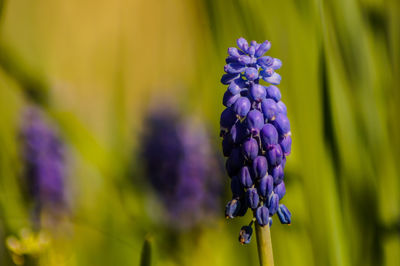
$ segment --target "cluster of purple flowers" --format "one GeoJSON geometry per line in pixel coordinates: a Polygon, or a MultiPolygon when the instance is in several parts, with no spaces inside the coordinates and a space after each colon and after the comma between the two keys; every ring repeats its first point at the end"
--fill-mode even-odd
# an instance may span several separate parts
{"type": "MultiPolygon", "coordinates": [[[[223,104],[227,108],[222,112],[220,121],[223,153],[228,158],[226,162],[226,169],[231,181],[232,199],[226,206],[225,214],[227,218],[233,218],[237,216],[244,216],[249,208],[253,211],[255,219],[260,226],[272,225],[272,217],[276,212],[282,224],[291,224],[291,214],[285,205],[279,203],[286,193],[285,185],[283,180],[286,157],[290,154],[292,140],[286,106],[281,100],[280,90],[275,85],[280,84],[281,76],[276,72],[282,65],[281,60],[264,55],[271,47],[269,40],[259,44],[253,40],[250,44],[243,38],[239,38],[237,42],[238,48],[232,47],[228,49],[228,55],[224,69],[226,73],[222,77],[221,82],[228,86],[223,98],[223,104]],[[266,86],[259,84],[261,79],[272,85],[266,86]]],[[[251,238],[253,220],[250,225],[242,227],[239,237],[240,243],[249,243],[251,238]]]]}
{"type": "Polygon", "coordinates": [[[185,120],[180,118],[175,111],[171,111],[171,108],[160,108],[151,112],[146,120],[147,128],[142,140],[142,155],[146,172],[150,182],[166,209],[167,220],[172,226],[180,228],[190,228],[205,220],[214,216],[219,210],[218,198],[221,193],[221,186],[219,166],[216,159],[216,154],[212,148],[209,135],[204,124],[193,118],[185,120]]]}
{"type": "Polygon", "coordinates": [[[41,111],[35,107],[30,106],[26,111],[24,115],[21,131],[22,145],[22,154],[24,162],[24,181],[31,197],[35,205],[35,216],[39,215],[41,210],[45,209],[55,213],[61,210],[65,205],[64,185],[65,177],[65,165],[64,146],[56,131],[45,119],[41,111]]]}

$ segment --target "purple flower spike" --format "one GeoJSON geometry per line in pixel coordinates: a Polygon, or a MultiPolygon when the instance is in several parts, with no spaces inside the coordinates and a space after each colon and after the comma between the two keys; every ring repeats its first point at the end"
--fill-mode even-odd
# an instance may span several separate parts
{"type": "Polygon", "coordinates": [[[44,113],[35,107],[31,106],[26,111],[23,116],[21,131],[22,145],[21,149],[24,165],[24,171],[23,180],[27,186],[27,190],[34,204],[34,222],[39,222],[42,210],[56,218],[62,211],[66,211],[67,205],[65,194],[65,181],[66,177],[65,158],[65,147],[55,127],[46,118],[44,113]]]}
{"type": "MultiPolygon", "coordinates": [[[[228,85],[227,91],[224,95],[223,104],[231,107],[225,110],[221,116],[221,135],[224,139],[222,144],[224,156],[229,156],[226,162],[226,168],[228,175],[232,178],[231,187],[233,198],[240,202],[240,209],[234,216],[244,216],[248,208],[253,209],[253,215],[261,226],[272,225],[272,216],[277,213],[282,223],[290,223],[291,217],[290,213],[284,205],[279,205],[279,201],[283,198],[286,191],[284,180],[284,169],[286,162],[286,157],[290,155],[292,139],[286,106],[281,100],[282,96],[279,88],[274,85],[280,84],[281,77],[277,72],[282,66],[281,60],[264,54],[271,48],[271,44],[268,40],[261,43],[252,40],[249,44],[244,38],[240,38],[236,41],[239,48],[229,48],[224,69],[226,73],[222,78],[222,83],[228,85]]],[[[242,228],[239,238],[240,243],[249,243],[251,234],[249,234],[252,223],[242,228]]]]}

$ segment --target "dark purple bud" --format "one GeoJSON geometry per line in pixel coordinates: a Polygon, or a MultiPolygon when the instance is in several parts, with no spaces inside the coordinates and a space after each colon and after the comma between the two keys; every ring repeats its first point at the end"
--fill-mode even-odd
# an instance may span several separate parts
{"type": "Polygon", "coordinates": [[[265,176],[261,178],[258,188],[258,191],[259,195],[267,199],[273,190],[273,180],[272,176],[268,175],[265,175],[265,176]]]}
{"type": "Polygon", "coordinates": [[[255,45],[254,47],[253,45],[249,47],[247,52],[248,52],[249,55],[254,56],[256,50],[255,49],[255,45]]]}
{"type": "Polygon", "coordinates": [[[273,58],[269,56],[264,56],[257,59],[257,64],[259,64],[263,69],[267,69],[267,68],[272,66],[273,62],[273,58]]]}
{"type": "Polygon", "coordinates": [[[251,226],[243,226],[240,231],[239,236],[239,242],[242,244],[246,244],[250,243],[253,230],[251,226]]]}
{"type": "Polygon", "coordinates": [[[253,84],[250,88],[250,95],[254,101],[259,102],[261,102],[264,98],[265,100],[266,95],[266,91],[265,87],[259,84],[253,84]]]}
{"type": "Polygon", "coordinates": [[[280,137],[279,143],[285,156],[288,156],[291,152],[291,148],[292,140],[290,135],[286,135],[281,138],[280,137]]]}
{"type": "Polygon", "coordinates": [[[273,221],[272,217],[269,217],[269,227],[271,227],[273,223],[273,221]]]}
{"type": "Polygon", "coordinates": [[[243,64],[235,63],[229,63],[231,64],[226,64],[224,67],[224,71],[227,73],[233,74],[237,74],[243,72],[245,70],[245,66],[241,65],[243,64]]]}
{"type": "Polygon", "coordinates": [[[238,121],[238,122],[234,124],[231,128],[230,132],[230,136],[233,143],[237,144],[241,143],[248,137],[249,133],[249,132],[245,124],[238,121]]]}
{"type": "Polygon", "coordinates": [[[273,99],[267,98],[268,99],[263,99],[261,104],[261,108],[265,118],[269,120],[268,121],[274,120],[278,110],[278,107],[276,103],[273,99]]]}
{"type": "Polygon", "coordinates": [[[230,155],[233,148],[233,143],[230,136],[225,136],[222,141],[222,144],[223,154],[226,158],[227,157],[230,155]]]}
{"type": "Polygon", "coordinates": [[[273,193],[269,196],[268,202],[268,206],[269,212],[271,216],[275,214],[277,212],[279,205],[279,196],[277,194],[273,193]]]}
{"type": "Polygon", "coordinates": [[[230,47],[229,49],[228,47],[228,54],[233,57],[239,57],[240,55],[238,49],[234,47],[230,47]]]}
{"type": "Polygon", "coordinates": [[[240,204],[240,208],[237,214],[237,216],[244,216],[246,213],[248,209],[248,205],[246,196],[239,198],[240,204]]]}
{"type": "Polygon", "coordinates": [[[276,185],[281,183],[283,179],[284,175],[284,173],[283,168],[281,164],[280,164],[270,169],[270,174],[273,178],[275,186],[276,185]]]}
{"type": "Polygon", "coordinates": [[[282,64],[281,60],[280,60],[276,58],[274,58],[273,61],[273,63],[271,67],[275,70],[279,69],[280,67],[281,69],[282,64]]]}
{"type": "Polygon", "coordinates": [[[266,40],[267,41],[265,41],[259,45],[259,46],[255,54],[256,57],[260,57],[270,49],[271,45],[271,43],[270,42],[266,40]]]}
{"type": "Polygon", "coordinates": [[[258,133],[263,127],[264,123],[264,119],[263,114],[259,111],[254,109],[249,112],[246,119],[248,129],[253,133],[258,134],[258,133]]]}
{"type": "Polygon", "coordinates": [[[246,55],[241,55],[238,59],[237,61],[239,61],[237,62],[243,65],[247,65],[252,63],[252,61],[251,57],[250,57],[246,55]]]}
{"type": "Polygon", "coordinates": [[[238,198],[244,196],[244,190],[242,185],[241,184],[240,180],[238,176],[233,176],[231,180],[231,189],[233,198],[238,198]]]}
{"type": "Polygon", "coordinates": [[[279,89],[277,89],[279,88],[273,85],[269,85],[271,86],[266,87],[266,91],[268,99],[269,98],[271,98],[277,102],[280,101],[281,97],[281,93],[279,89]]]}
{"type": "Polygon", "coordinates": [[[247,52],[247,50],[249,46],[247,40],[242,37],[238,39],[237,40],[237,44],[240,49],[244,52],[247,52]]]}
{"type": "Polygon", "coordinates": [[[229,176],[232,177],[236,175],[243,165],[244,163],[244,159],[241,153],[240,148],[234,148],[231,153],[226,162],[226,169],[228,173],[229,176]]]}
{"type": "Polygon", "coordinates": [[[253,138],[251,138],[247,140],[242,144],[242,153],[246,160],[253,160],[257,157],[259,149],[258,144],[258,142],[253,138]]]}
{"type": "Polygon", "coordinates": [[[246,83],[243,79],[239,78],[231,82],[229,86],[228,85],[228,90],[233,94],[239,94],[241,90],[245,88],[246,87],[246,83]]]}
{"type": "Polygon", "coordinates": [[[287,207],[285,205],[281,204],[280,203],[278,210],[278,216],[282,224],[291,224],[291,214],[287,207]]]}
{"type": "Polygon", "coordinates": [[[242,167],[239,173],[239,178],[241,183],[245,188],[249,188],[253,186],[253,181],[251,177],[250,172],[247,166],[243,166],[245,167],[242,167]]]}
{"type": "Polygon", "coordinates": [[[233,199],[227,203],[225,210],[225,216],[228,220],[229,217],[231,219],[237,216],[237,214],[240,208],[240,203],[237,199],[233,199]]]}
{"type": "Polygon", "coordinates": [[[273,124],[276,128],[278,132],[281,136],[289,133],[290,131],[290,123],[286,115],[282,114],[278,114],[276,117],[276,119],[272,122],[273,124]]]}
{"type": "Polygon", "coordinates": [[[235,103],[233,106],[233,111],[234,109],[235,113],[241,117],[245,117],[248,113],[249,112],[251,107],[251,103],[249,99],[246,97],[240,97],[235,103]]]}
{"type": "Polygon", "coordinates": [[[283,198],[286,192],[286,190],[284,182],[282,182],[276,186],[273,191],[274,191],[275,194],[278,195],[280,201],[283,198]]]}
{"type": "Polygon", "coordinates": [[[286,106],[282,101],[278,101],[277,104],[278,110],[277,108],[278,113],[281,113],[287,115],[287,110],[286,106]]]}
{"type": "Polygon", "coordinates": [[[228,90],[224,93],[223,100],[223,105],[227,107],[231,107],[236,101],[240,96],[240,94],[233,94],[228,90]]]}
{"type": "Polygon", "coordinates": [[[259,196],[255,188],[249,188],[246,192],[246,197],[248,205],[251,209],[256,209],[258,205],[259,201],[259,196]]]}
{"type": "Polygon", "coordinates": [[[262,143],[265,149],[267,149],[269,146],[274,145],[278,143],[278,133],[275,127],[271,124],[268,123],[264,125],[260,133],[262,143]]]}
{"type": "Polygon", "coordinates": [[[224,74],[221,79],[221,83],[227,85],[231,83],[232,81],[240,76],[240,74],[224,74]]]}
{"type": "Polygon", "coordinates": [[[249,68],[246,68],[245,72],[245,76],[248,80],[252,81],[257,79],[258,77],[258,71],[257,69],[252,67],[247,67],[249,68]]]}
{"type": "Polygon", "coordinates": [[[264,226],[269,224],[269,212],[268,208],[264,206],[259,206],[261,207],[258,207],[255,214],[255,219],[256,217],[257,222],[260,226],[264,226]]]}
{"type": "Polygon", "coordinates": [[[281,149],[280,145],[272,145],[268,148],[266,156],[268,160],[268,164],[271,166],[275,166],[280,164],[282,159],[283,154],[281,149]]]}
{"type": "Polygon", "coordinates": [[[232,108],[226,108],[221,114],[220,121],[220,125],[221,129],[225,130],[229,130],[236,121],[237,119],[236,113],[234,112],[232,108]]]}
{"type": "Polygon", "coordinates": [[[262,77],[264,81],[265,81],[274,85],[279,85],[281,81],[281,76],[277,73],[276,72],[274,73],[270,76],[263,75],[262,77]]]}
{"type": "Polygon", "coordinates": [[[267,159],[263,156],[257,156],[253,161],[252,167],[253,166],[252,171],[253,169],[255,179],[259,179],[265,176],[268,170],[268,166],[267,159]]]}

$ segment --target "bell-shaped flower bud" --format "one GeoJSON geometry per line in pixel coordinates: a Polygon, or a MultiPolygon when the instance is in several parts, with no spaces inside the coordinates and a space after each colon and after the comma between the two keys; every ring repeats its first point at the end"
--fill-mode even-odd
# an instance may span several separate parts
{"type": "Polygon", "coordinates": [[[291,214],[287,207],[285,205],[281,204],[280,203],[278,210],[278,216],[282,224],[291,224],[291,214]]]}
{"type": "Polygon", "coordinates": [[[249,160],[253,160],[257,157],[259,149],[257,141],[253,138],[249,138],[249,139],[245,141],[242,145],[242,153],[246,160],[251,161],[249,160]]]}
{"type": "Polygon", "coordinates": [[[260,226],[264,226],[269,224],[269,211],[267,207],[265,206],[262,206],[258,207],[255,213],[255,217],[257,221],[257,222],[260,226]]]}
{"type": "Polygon", "coordinates": [[[237,115],[241,117],[245,117],[248,113],[249,112],[251,107],[251,103],[249,99],[246,97],[239,97],[236,101],[234,105],[233,104],[233,109],[237,115]]]}
{"type": "Polygon", "coordinates": [[[271,124],[268,123],[264,125],[260,133],[261,140],[264,148],[267,149],[272,145],[276,145],[278,142],[278,133],[275,127],[271,124]]]}
{"type": "Polygon", "coordinates": [[[257,156],[253,161],[253,165],[252,163],[253,168],[252,169],[254,174],[254,178],[257,180],[260,179],[265,176],[268,170],[268,166],[267,159],[263,156],[257,156]]]}
{"type": "Polygon", "coordinates": [[[258,192],[260,196],[267,199],[273,190],[273,180],[272,176],[268,175],[265,175],[265,176],[261,178],[258,187],[258,192]]]}
{"type": "Polygon", "coordinates": [[[271,216],[275,214],[277,212],[279,205],[279,196],[277,194],[273,193],[269,196],[268,203],[267,207],[268,205],[269,212],[271,216]]]}
{"type": "Polygon", "coordinates": [[[281,93],[277,86],[271,85],[266,87],[267,96],[268,98],[272,98],[274,101],[279,102],[281,98],[281,93]]]}
{"type": "Polygon", "coordinates": [[[280,145],[272,145],[268,148],[266,156],[268,160],[269,165],[271,166],[275,166],[280,164],[282,159],[283,154],[281,149],[280,145]]]}
{"type": "Polygon", "coordinates": [[[239,242],[242,244],[246,244],[250,243],[253,230],[251,226],[243,226],[240,231],[239,234],[239,242]]]}
{"type": "Polygon", "coordinates": [[[278,107],[276,103],[273,99],[269,98],[265,99],[263,99],[261,103],[261,107],[264,117],[269,121],[275,120],[274,119],[278,112],[278,107]]]}
{"type": "Polygon", "coordinates": [[[259,84],[253,84],[250,88],[250,95],[253,100],[257,102],[261,102],[266,96],[266,91],[265,87],[259,84]]]}
{"type": "Polygon", "coordinates": [[[259,196],[255,188],[249,188],[246,192],[246,197],[248,205],[251,209],[256,209],[259,203],[259,196]]]}
{"type": "Polygon", "coordinates": [[[228,220],[229,217],[231,219],[237,216],[237,214],[240,208],[240,202],[236,199],[232,199],[232,200],[228,202],[225,208],[225,216],[228,220]]]}
{"type": "Polygon", "coordinates": [[[245,167],[242,167],[239,173],[239,179],[243,187],[248,188],[252,187],[253,185],[253,181],[249,170],[247,166],[243,166],[245,167]]]}
{"type": "Polygon", "coordinates": [[[282,181],[281,183],[276,186],[275,186],[274,190],[273,190],[276,195],[278,195],[280,201],[283,198],[286,192],[286,190],[284,182],[282,181]]]}
{"type": "Polygon", "coordinates": [[[273,124],[276,128],[280,136],[285,135],[289,133],[290,131],[290,123],[286,115],[282,114],[278,114],[273,122],[273,124]]]}

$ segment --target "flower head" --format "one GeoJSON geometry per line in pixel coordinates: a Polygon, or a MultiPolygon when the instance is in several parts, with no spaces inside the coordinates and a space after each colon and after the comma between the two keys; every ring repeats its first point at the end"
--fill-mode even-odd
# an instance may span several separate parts
{"type": "Polygon", "coordinates": [[[38,109],[34,107],[29,107],[25,112],[21,129],[22,147],[22,152],[24,163],[24,181],[27,185],[30,195],[34,202],[36,211],[45,209],[55,213],[66,206],[65,197],[65,164],[64,145],[55,128],[51,123],[46,120],[42,112],[38,109]]]}
{"type": "MultiPolygon", "coordinates": [[[[221,82],[228,86],[227,91],[224,96],[223,103],[227,108],[222,112],[220,121],[221,129],[220,134],[223,139],[222,143],[224,156],[228,158],[226,164],[226,169],[231,179],[232,200],[228,204],[226,210],[226,218],[232,218],[243,215],[248,208],[252,209],[256,221],[260,226],[272,225],[272,216],[277,212],[281,222],[287,224],[291,222],[291,215],[286,206],[278,203],[286,192],[285,185],[283,181],[286,158],[290,154],[292,141],[286,106],[281,100],[281,92],[276,85],[280,85],[281,77],[276,71],[282,66],[281,60],[264,55],[271,47],[271,43],[267,41],[260,43],[253,41],[249,44],[244,38],[238,38],[237,43],[238,48],[232,47],[228,49],[228,55],[224,69],[226,73],[221,77],[221,82]],[[270,83],[264,85],[259,82],[270,83]],[[241,207],[246,204],[246,208],[241,207]]],[[[248,228],[251,224],[241,229],[239,239],[241,243],[249,243],[251,232],[248,228]]]]}

